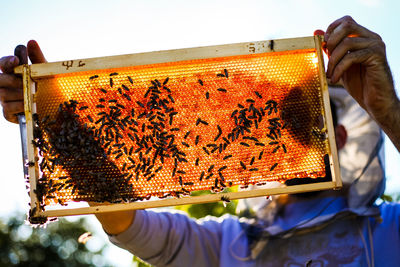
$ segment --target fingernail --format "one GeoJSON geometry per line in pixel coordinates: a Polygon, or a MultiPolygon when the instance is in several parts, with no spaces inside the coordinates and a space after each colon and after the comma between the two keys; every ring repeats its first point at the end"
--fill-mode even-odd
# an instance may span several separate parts
{"type": "Polygon", "coordinates": [[[17,59],[14,55],[9,61],[11,65],[16,65],[17,63],[17,59]]]}

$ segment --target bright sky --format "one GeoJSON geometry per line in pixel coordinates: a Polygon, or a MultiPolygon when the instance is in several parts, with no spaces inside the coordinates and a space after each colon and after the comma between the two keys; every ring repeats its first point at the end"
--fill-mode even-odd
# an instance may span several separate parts
{"type": "MultiPolygon", "coordinates": [[[[325,30],[330,23],[345,15],[350,15],[359,23],[381,35],[386,44],[388,57],[395,81],[400,80],[400,53],[396,48],[400,47],[400,40],[398,33],[400,3],[394,0],[335,0],[331,1],[299,0],[228,0],[224,1],[212,0],[195,1],[175,0],[163,1],[159,0],[135,1],[121,0],[105,1],[93,0],[81,1],[77,0],[59,1],[15,1],[1,1],[0,5],[2,25],[0,29],[0,56],[11,55],[17,44],[24,44],[31,39],[37,40],[49,61],[54,61],[171,49],[281,38],[299,37],[312,35],[314,30],[319,28],[325,30]]],[[[23,179],[19,127],[8,122],[0,117],[0,168],[2,172],[0,180],[0,216],[5,217],[16,209],[26,211],[28,207],[28,200],[23,179]]],[[[400,192],[399,176],[400,172],[400,155],[386,138],[385,146],[386,172],[388,178],[387,193],[400,192]]],[[[122,260],[130,260],[129,254],[123,254],[117,266],[129,266],[122,260]]]]}

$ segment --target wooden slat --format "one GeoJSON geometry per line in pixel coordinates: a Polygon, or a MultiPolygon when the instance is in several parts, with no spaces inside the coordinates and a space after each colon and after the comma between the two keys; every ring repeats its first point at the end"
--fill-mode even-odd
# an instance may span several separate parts
{"type": "Polygon", "coordinates": [[[331,111],[329,94],[324,65],[324,60],[322,52],[322,46],[323,36],[318,36],[318,35],[313,38],[315,38],[315,42],[318,59],[319,75],[321,86],[321,90],[323,101],[325,116],[324,116],[327,129],[324,130],[328,132],[329,145],[330,151],[329,158],[331,167],[332,179],[335,184],[335,189],[340,189],[342,186],[341,176],[339,167],[339,163],[335,137],[335,131],[332,119],[332,115],[331,111]]]}
{"type": "MultiPolygon", "coordinates": [[[[275,52],[305,49],[315,49],[314,37],[301,37],[296,38],[272,40],[249,42],[212,46],[160,51],[132,54],[113,56],[94,58],[72,60],[49,63],[35,64],[31,65],[31,78],[41,78],[61,74],[104,69],[119,68],[133,66],[162,63],[199,59],[253,54],[271,52],[275,52]]],[[[17,75],[22,73],[22,67],[16,67],[14,71],[17,75]]]]}
{"type": "MultiPolygon", "coordinates": [[[[23,65],[23,83],[24,105],[24,110],[26,122],[26,136],[27,140],[26,144],[27,146],[27,150],[28,162],[35,162],[35,157],[36,153],[35,148],[32,143],[33,138],[33,125],[32,114],[35,110],[33,102],[33,94],[35,86],[33,82],[30,77],[30,67],[27,65],[23,65]]],[[[35,195],[38,173],[38,168],[37,164],[31,166],[29,163],[28,167],[28,171],[30,187],[30,191],[29,193],[31,201],[31,211],[35,211],[32,215],[37,217],[39,210],[39,203],[36,193],[35,195]]]]}
{"type": "Polygon", "coordinates": [[[237,192],[223,193],[213,194],[198,196],[166,199],[162,200],[148,201],[119,204],[115,204],[69,209],[65,209],[42,211],[38,214],[41,216],[50,217],[56,217],[76,215],[95,214],[100,213],[120,211],[155,208],[190,204],[207,203],[221,201],[221,197],[226,197],[231,200],[255,197],[275,195],[277,194],[298,193],[313,191],[332,189],[337,185],[333,182],[324,182],[322,183],[309,184],[301,185],[289,186],[274,188],[249,190],[237,192]]]}

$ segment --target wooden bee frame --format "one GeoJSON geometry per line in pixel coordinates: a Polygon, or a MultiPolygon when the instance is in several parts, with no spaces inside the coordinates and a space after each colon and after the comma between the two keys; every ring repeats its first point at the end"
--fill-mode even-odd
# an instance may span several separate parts
{"type": "MultiPolygon", "coordinates": [[[[31,217],[53,217],[88,214],[128,210],[152,208],[188,204],[215,202],[224,199],[236,199],[292,193],[332,189],[337,189],[341,187],[341,182],[329,98],[327,83],[325,75],[321,46],[322,36],[275,40],[252,42],[224,45],[154,52],[97,58],[84,59],[40,64],[18,66],[14,73],[23,75],[25,113],[27,126],[28,161],[36,164],[28,164],[28,170],[30,182],[31,212],[31,217]],[[322,133],[327,135],[329,163],[329,168],[332,175],[332,181],[297,185],[283,186],[265,189],[257,189],[234,192],[222,192],[198,196],[190,196],[178,198],[168,198],[156,200],[131,202],[127,203],[99,204],[95,203],[89,207],[70,208],[66,207],[57,207],[53,209],[40,209],[40,202],[36,194],[38,181],[40,177],[37,147],[33,146],[34,136],[34,120],[33,116],[37,111],[36,94],[37,82],[59,75],[66,75],[108,69],[115,69],[127,67],[153,65],[165,63],[239,56],[254,55],[268,53],[276,53],[288,51],[300,51],[302,50],[313,50],[316,56],[316,66],[323,111],[324,125],[321,129],[322,133]]],[[[228,74],[225,68],[225,75],[228,79],[228,74]]],[[[199,78],[199,82],[203,87],[203,82],[199,78]]],[[[277,166],[273,164],[271,171],[277,166]]],[[[217,89],[223,92],[223,88],[217,89]]],[[[202,121],[198,119],[197,124],[202,121]]]]}

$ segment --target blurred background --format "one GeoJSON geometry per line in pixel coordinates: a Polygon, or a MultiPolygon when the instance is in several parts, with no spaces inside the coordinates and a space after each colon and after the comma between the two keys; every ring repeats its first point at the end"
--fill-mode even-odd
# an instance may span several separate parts
{"type": "MultiPolygon", "coordinates": [[[[37,40],[48,61],[55,61],[182,48],[282,38],[308,36],[312,35],[315,29],[326,29],[331,22],[345,15],[350,15],[360,24],[379,34],[386,43],[388,59],[396,82],[400,76],[400,51],[395,49],[400,46],[398,34],[400,3],[394,0],[342,0],[328,1],[306,0],[299,1],[291,0],[252,0],[243,1],[236,0],[224,1],[212,0],[194,1],[174,0],[164,1],[158,0],[136,1],[120,0],[106,1],[94,0],[80,1],[76,0],[60,1],[27,1],[15,0],[13,1],[1,1],[0,56],[11,55],[18,44],[25,44],[31,39],[37,40]]],[[[9,123],[1,116],[0,121],[0,224],[0,266],[136,266],[141,264],[134,260],[132,255],[110,244],[99,223],[91,216],[80,216],[67,218],[50,224],[47,228],[34,229],[25,223],[29,200],[25,188],[21,155],[21,149],[18,125],[9,123]],[[92,232],[93,237],[85,244],[77,243],[78,237],[87,231],[92,232]]],[[[386,195],[395,197],[400,191],[399,177],[400,171],[400,155],[386,137],[385,142],[385,166],[387,178],[386,195]]],[[[188,206],[180,208],[190,212],[192,216],[201,217],[209,213],[220,216],[223,212],[234,212],[234,202],[225,209],[221,203],[202,206],[188,206]]]]}

